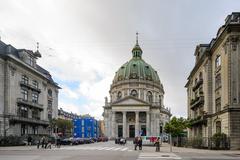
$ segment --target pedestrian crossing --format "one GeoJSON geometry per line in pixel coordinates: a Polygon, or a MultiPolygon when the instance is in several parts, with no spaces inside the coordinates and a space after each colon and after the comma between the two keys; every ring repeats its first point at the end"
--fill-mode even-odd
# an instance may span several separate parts
{"type": "Polygon", "coordinates": [[[140,153],[138,159],[136,160],[169,160],[182,159],[182,158],[173,153],[165,153],[157,152],[154,152],[150,153],[140,153]]]}
{"type": "Polygon", "coordinates": [[[53,148],[56,150],[91,150],[106,151],[119,151],[123,152],[125,151],[130,152],[134,150],[132,150],[127,147],[102,147],[86,146],[64,146],[60,148],[53,148]]]}

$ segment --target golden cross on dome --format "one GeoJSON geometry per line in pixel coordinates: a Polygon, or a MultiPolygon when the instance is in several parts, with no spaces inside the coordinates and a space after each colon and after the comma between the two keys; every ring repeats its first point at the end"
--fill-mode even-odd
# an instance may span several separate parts
{"type": "Polygon", "coordinates": [[[37,52],[39,49],[39,42],[37,42],[37,52]]]}
{"type": "Polygon", "coordinates": [[[136,43],[138,46],[138,37],[139,33],[137,31],[136,33],[136,43]]]}

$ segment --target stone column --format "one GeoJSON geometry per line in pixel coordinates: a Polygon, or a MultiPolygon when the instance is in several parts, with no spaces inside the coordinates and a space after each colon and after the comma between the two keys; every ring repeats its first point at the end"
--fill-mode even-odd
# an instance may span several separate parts
{"type": "Polygon", "coordinates": [[[126,138],[127,136],[127,131],[126,133],[127,129],[127,124],[126,115],[126,111],[121,112],[123,113],[123,137],[126,138]]]}
{"type": "Polygon", "coordinates": [[[149,111],[147,112],[146,113],[146,135],[149,136],[151,135],[150,130],[150,126],[151,128],[150,123],[150,115],[149,111]]]}
{"type": "Polygon", "coordinates": [[[139,136],[139,111],[136,111],[135,114],[135,136],[139,136]]]}
{"type": "Polygon", "coordinates": [[[115,138],[116,136],[115,137],[116,124],[115,113],[113,110],[112,115],[112,137],[115,138]]]}

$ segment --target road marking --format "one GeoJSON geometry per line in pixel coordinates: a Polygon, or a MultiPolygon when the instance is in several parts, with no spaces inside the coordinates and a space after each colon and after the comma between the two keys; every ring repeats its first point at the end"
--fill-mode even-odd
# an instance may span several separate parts
{"type": "Polygon", "coordinates": [[[139,158],[138,156],[138,160],[145,159],[181,159],[183,158],[179,157],[173,153],[140,153],[139,158]]]}
{"type": "Polygon", "coordinates": [[[114,148],[116,149],[112,149],[115,151],[122,149],[120,148],[114,148]]]}
{"type": "Polygon", "coordinates": [[[111,150],[116,147],[112,147],[104,150],[111,150]]]}
{"type": "Polygon", "coordinates": [[[98,150],[103,150],[108,148],[110,147],[105,147],[97,149],[98,150]]]}
{"type": "Polygon", "coordinates": [[[120,151],[124,151],[128,149],[129,148],[125,148],[120,151]]]}

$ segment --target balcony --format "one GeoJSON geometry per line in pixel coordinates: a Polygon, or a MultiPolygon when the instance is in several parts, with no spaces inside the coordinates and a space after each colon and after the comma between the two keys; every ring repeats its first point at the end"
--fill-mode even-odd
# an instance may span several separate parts
{"type": "Polygon", "coordinates": [[[192,99],[191,103],[190,104],[191,109],[195,109],[194,108],[199,106],[203,104],[204,104],[204,96],[200,96],[200,97],[195,98],[197,99],[192,99]]]}
{"type": "Polygon", "coordinates": [[[11,115],[10,117],[9,115],[9,120],[14,123],[14,122],[17,123],[15,122],[20,122],[34,124],[45,125],[49,125],[49,122],[47,121],[42,120],[33,118],[30,118],[22,117],[18,115],[11,115]]]}
{"type": "Polygon", "coordinates": [[[189,120],[189,124],[191,127],[196,126],[203,125],[207,125],[207,119],[206,115],[202,115],[200,116],[196,117],[198,118],[194,118],[189,120]]]}
{"type": "Polygon", "coordinates": [[[42,110],[43,110],[43,105],[41,104],[35,103],[31,101],[25,100],[22,98],[17,98],[17,102],[18,104],[22,104],[30,107],[36,108],[42,110]]]}
{"type": "Polygon", "coordinates": [[[194,85],[192,90],[194,91],[198,89],[203,83],[203,79],[201,79],[194,85]]]}
{"type": "Polygon", "coordinates": [[[42,91],[38,88],[28,83],[22,82],[24,81],[20,81],[20,85],[23,86],[24,86],[39,93],[42,91]]]}

